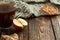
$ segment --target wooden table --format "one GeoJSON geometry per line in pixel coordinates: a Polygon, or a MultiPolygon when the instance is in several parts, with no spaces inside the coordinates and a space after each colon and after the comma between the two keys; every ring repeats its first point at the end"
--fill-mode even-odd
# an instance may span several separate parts
{"type": "MultiPolygon", "coordinates": [[[[17,32],[17,33],[19,37],[19,40],[60,40],[60,16],[44,16],[42,17],[35,18],[29,19],[28,20],[28,24],[29,22],[28,28],[27,26],[24,30],[17,32]]],[[[8,31],[7,33],[9,34],[12,33],[8,31]]],[[[4,33],[2,32],[1,32],[2,34],[4,33]]],[[[2,40],[2,38],[0,39],[2,40]]]]}

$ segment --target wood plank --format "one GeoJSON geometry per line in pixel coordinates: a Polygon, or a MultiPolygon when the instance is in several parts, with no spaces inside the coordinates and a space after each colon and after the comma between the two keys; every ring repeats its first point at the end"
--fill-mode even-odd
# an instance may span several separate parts
{"type": "Polygon", "coordinates": [[[36,18],[29,20],[29,40],[55,40],[55,39],[51,25],[51,23],[49,17],[39,17],[41,18],[36,18]]]}
{"type": "Polygon", "coordinates": [[[60,40],[60,16],[55,16],[51,17],[52,22],[55,34],[56,38],[56,40],[60,40]]]}
{"type": "Polygon", "coordinates": [[[25,29],[19,32],[19,40],[28,40],[28,25],[25,29]]]}

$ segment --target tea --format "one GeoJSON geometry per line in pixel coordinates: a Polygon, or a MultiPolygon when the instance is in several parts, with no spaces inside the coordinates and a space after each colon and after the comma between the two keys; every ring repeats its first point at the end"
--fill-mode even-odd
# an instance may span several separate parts
{"type": "Polygon", "coordinates": [[[15,13],[15,9],[12,4],[0,4],[0,27],[5,28],[10,27],[12,23],[13,19],[12,18],[15,13]]]}

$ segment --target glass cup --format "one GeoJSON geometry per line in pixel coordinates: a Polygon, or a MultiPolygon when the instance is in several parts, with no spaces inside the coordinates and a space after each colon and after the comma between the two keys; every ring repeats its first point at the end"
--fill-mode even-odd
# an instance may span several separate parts
{"type": "Polygon", "coordinates": [[[0,27],[3,28],[7,28],[11,26],[12,24],[15,12],[15,9],[13,5],[9,3],[1,2],[0,5],[0,27]]]}

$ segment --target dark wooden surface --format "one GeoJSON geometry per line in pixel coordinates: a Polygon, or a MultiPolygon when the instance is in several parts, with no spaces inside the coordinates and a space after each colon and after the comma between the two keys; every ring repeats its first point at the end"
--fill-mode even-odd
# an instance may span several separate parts
{"type": "MultiPolygon", "coordinates": [[[[42,17],[35,18],[29,19],[28,20],[28,24],[29,24],[24,30],[20,31],[16,32],[18,31],[11,31],[7,30],[7,32],[5,32],[1,31],[0,33],[1,35],[4,34],[8,34],[17,33],[19,37],[19,40],[60,40],[60,16],[50,16],[52,17],[48,16],[44,17],[46,16],[42,17]]],[[[2,40],[2,39],[0,35],[0,40],[2,40]]]]}

